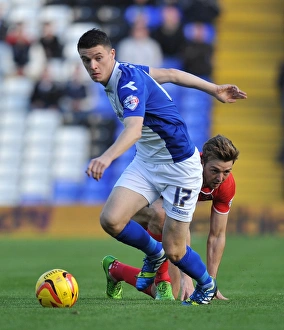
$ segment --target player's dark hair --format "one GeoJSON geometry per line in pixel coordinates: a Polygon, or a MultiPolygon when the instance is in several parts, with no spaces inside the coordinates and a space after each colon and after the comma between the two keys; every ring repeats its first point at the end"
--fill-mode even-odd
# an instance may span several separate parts
{"type": "Polygon", "coordinates": [[[77,44],[77,50],[79,51],[80,48],[88,49],[101,45],[105,47],[112,48],[112,45],[110,40],[106,33],[96,28],[94,28],[84,33],[80,38],[77,44]]]}
{"type": "Polygon", "coordinates": [[[204,164],[211,160],[220,160],[226,162],[233,161],[233,163],[238,159],[239,153],[238,149],[234,146],[231,140],[222,135],[218,135],[208,140],[203,146],[202,156],[202,160],[204,164]]]}

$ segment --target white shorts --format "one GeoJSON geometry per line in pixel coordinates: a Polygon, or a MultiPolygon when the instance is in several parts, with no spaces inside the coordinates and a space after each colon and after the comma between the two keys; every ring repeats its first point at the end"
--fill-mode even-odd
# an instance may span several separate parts
{"type": "Polygon", "coordinates": [[[196,148],[194,154],[187,160],[178,163],[168,164],[153,164],[142,161],[135,158],[124,171],[114,186],[123,186],[140,194],[146,198],[150,205],[161,196],[163,197],[163,207],[167,215],[173,219],[185,222],[191,222],[201,188],[202,184],[202,167],[200,159],[200,154],[196,148]]]}

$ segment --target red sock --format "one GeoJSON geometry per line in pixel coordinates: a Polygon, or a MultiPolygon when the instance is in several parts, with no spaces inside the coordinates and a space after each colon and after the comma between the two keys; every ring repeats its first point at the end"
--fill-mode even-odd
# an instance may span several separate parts
{"type": "Polygon", "coordinates": [[[162,234],[156,234],[152,233],[149,229],[147,231],[151,237],[155,239],[157,241],[162,242],[162,234]]]}
{"type": "Polygon", "coordinates": [[[112,265],[109,271],[110,274],[115,280],[120,281],[126,281],[124,282],[131,284],[129,285],[135,286],[136,282],[136,277],[140,271],[140,269],[122,263],[116,260],[112,263],[112,265]]]}
{"type": "MultiPolygon", "coordinates": [[[[136,288],[136,284],[137,276],[140,271],[140,269],[135,267],[130,266],[122,263],[117,260],[113,262],[111,267],[109,271],[110,274],[115,280],[120,281],[124,281],[129,284],[136,288]]],[[[147,289],[143,290],[144,293],[153,297],[151,290],[152,285],[150,285],[147,289]]]]}
{"type": "MultiPolygon", "coordinates": [[[[158,270],[155,279],[155,284],[157,284],[162,281],[172,282],[171,281],[168,271],[168,261],[167,261],[163,263],[158,270]]],[[[148,230],[149,235],[159,242],[162,242],[162,234],[153,234],[148,228],[147,232],[148,230]]]]}
{"type": "Polygon", "coordinates": [[[168,271],[168,260],[167,260],[160,266],[156,274],[155,281],[156,286],[159,282],[164,281],[171,283],[171,280],[168,271]]]}

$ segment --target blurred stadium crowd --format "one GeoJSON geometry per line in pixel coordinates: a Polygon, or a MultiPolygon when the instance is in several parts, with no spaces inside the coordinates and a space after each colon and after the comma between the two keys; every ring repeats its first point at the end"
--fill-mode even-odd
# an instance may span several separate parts
{"type": "MultiPolygon", "coordinates": [[[[98,155],[110,145],[121,129],[121,125],[115,118],[102,86],[91,81],[85,72],[77,53],[76,46],[79,37],[87,30],[95,27],[103,29],[110,36],[117,51],[117,60],[162,67],[176,67],[210,80],[213,73],[214,44],[216,35],[216,20],[220,14],[220,8],[217,0],[158,0],[154,1],[140,0],[121,0],[118,7],[117,1],[89,0],[45,0],[0,0],[0,201],[0,205],[4,206],[38,204],[68,204],[72,203],[91,204],[99,204],[105,201],[114,182],[133,157],[134,147],[112,164],[99,183],[86,177],[85,170],[89,159],[98,155]]],[[[190,134],[199,149],[210,136],[212,101],[208,94],[167,84],[165,86],[174,99],[187,123],[190,134]]]]}

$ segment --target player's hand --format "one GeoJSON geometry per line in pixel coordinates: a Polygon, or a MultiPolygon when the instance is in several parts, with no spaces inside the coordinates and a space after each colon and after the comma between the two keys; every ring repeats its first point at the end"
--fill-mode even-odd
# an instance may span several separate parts
{"type": "Polygon", "coordinates": [[[193,292],[194,290],[194,286],[191,277],[183,273],[182,274],[180,284],[181,284],[180,295],[180,300],[183,301],[189,298],[190,296],[193,292]]]}
{"type": "Polygon", "coordinates": [[[222,294],[218,289],[215,297],[215,299],[222,300],[229,300],[229,299],[222,295],[222,294]]]}
{"type": "Polygon", "coordinates": [[[105,170],[110,166],[111,162],[108,157],[107,157],[103,155],[102,156],[95,158],[91,160],[86,171],[86,173],[90,178],[91,176],[97,181],[99,181],[102,177],[105,170]]]}
{"type": "Polygon", "coordinates": [[[234,103],[239,99],[245,99],[247,98],[247,94],[239,89],[236,85],[224,84],[226,85],[217,85],[217,88],[215,96],[220,102],[225,103],[234,103]]]}

